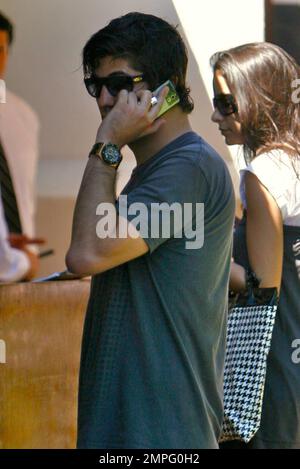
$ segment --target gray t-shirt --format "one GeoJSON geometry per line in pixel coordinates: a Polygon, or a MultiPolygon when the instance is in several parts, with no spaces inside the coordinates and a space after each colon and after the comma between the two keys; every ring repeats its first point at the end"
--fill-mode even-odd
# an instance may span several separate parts
{"type": "MultiPolygon", "coordinates": [[[[227,295],[231,256],[232,232],[234,213],[234,195],[231,179],[225,164],[215,151],[195,133],[189,132],[174,141],[149,160],[135,169],[129,182],[121,194],[128,196],[128,206],[135,202],[143,202],[148,207],[154,202],[205,204],[204,215],[204,245],[197,249],[186,249],[187,237],[176,237],[174,229],[169,236],[144,238],[149,247],[148,253],[134,260],[93,277],[83,337],[80,377],[78,427],[78,448],[216,448],[223,415],[222,399],[223,391],[223,367],[225,348],[227,295]]],[[[193,228],[197,222],[194,212],[193,228]]]]}

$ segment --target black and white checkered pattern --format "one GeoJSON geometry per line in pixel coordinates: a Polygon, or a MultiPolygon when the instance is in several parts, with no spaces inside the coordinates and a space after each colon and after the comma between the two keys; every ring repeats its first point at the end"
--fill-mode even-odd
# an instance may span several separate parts
{"type": "Polygon", "coordinates": [[[233,307],[230,311],[228,321],[227,346],[224,379],[224,420],[220,442],[231,440],[241,440],[247,443],[251,440],[259,428],[260,424],[267,363],[267,358],[270,348],[277,307],[276,305],[271,306],[262,305],[256,306],[233,307]]]}

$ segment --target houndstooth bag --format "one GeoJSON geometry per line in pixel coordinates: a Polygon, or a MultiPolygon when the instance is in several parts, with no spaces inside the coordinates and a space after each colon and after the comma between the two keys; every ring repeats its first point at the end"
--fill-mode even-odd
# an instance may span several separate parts
{"type": "Polygon", "coordinates": [[[277,307],[277,288],[265,289],[251,288],[246,295],[239,294],[236,300],[236,304],[229,310],[227,340],[227,346],[224,376],[224,418],[220,443],[232,440],[238,440],[248,443],[253,437],[259,428],[260,424],[268,355],[270,348],[277,307]]]}

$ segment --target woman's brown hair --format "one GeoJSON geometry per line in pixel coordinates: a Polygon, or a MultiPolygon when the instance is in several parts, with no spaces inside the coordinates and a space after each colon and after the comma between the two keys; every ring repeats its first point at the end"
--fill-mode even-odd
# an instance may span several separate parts
{"type": "Polygon", "coordinates": [[[214,54],[211,59],[213,70],[220,70],[226,79],[229,87],[236,100],[239,118],[245,140],[244,150],[245,156],[248,161],[254,158],[258,151],[269,151],[275,149],[282,148],[294,155],[300,155],[300,106],[295,87],[300,86],[300,67],[290,55],[278,46],[267,42],[248,44],[214,54]]]}

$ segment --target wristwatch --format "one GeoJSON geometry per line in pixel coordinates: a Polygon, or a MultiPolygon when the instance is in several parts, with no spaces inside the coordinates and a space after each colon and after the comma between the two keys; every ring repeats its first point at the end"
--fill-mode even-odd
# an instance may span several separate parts
{"type": "Polygon", "coordinates": [[[110,143],[104,143],[100,142],[93,145],[92,150],[91,149],[89,156],[94,155],[98,156],[98,157],[108,165],[116,169],[117,169],[122,160],[122,156],[120,151],[117,145],[110,143]]]}

